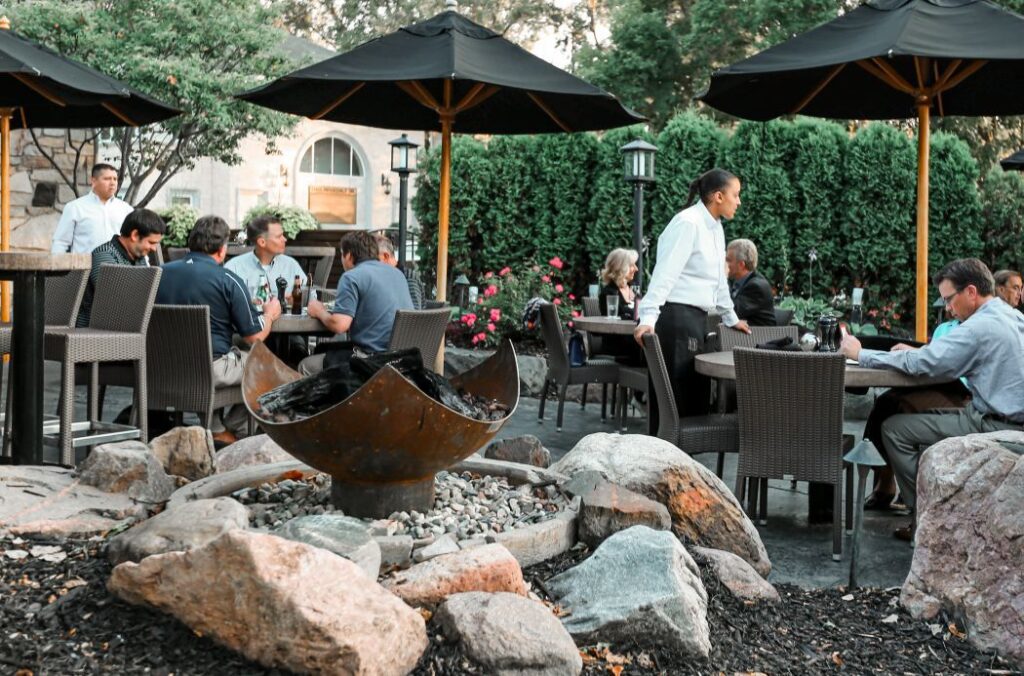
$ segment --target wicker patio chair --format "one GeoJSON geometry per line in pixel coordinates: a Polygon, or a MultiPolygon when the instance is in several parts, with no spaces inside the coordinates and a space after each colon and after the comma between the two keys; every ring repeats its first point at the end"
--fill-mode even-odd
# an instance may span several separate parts
{"type": "Polygon", "coordinates": [[[657,335],[649,332],[643,336],[643,347],[659,411],[657,437],[674,444],[689,455],[711,452],[719,454],[717,474],[722,477],[724,453],[736,453],[739,449],[738,425],[736,414],[715,414],[680,417],[676,406],[673,388],[657,335]]]}
{"type": "Polygon", "coordinates": [[[415,347],[420,349],[424,367],[433,368],[450,319],[450,308],[446,307],[423,310],[399,310],[396,314],[389,346],[391,350],[403,349],[415,347]]]}
{"type": "Polygon", "coordinates": [[[737,347],[747,347],[752,348],[759,344],[785,337],[789,337],[795,342],[799,340],[799,328],[795,326],[760,326],[750,327],[750,334],[720,324],[718,328],[719,346],[720,351],[730,351],[737,347]]]}
{"type": "MultiPolygon", "coordinates": [[[[845,360],[842,354],[790,352],[738,348],[734,350],[739,411],[739,454],[735,495],[743,504],[746,479],[760,479],[760,509],[762,521],[766,516],[767,496],[767,479],[791,475],[797,480],[830,484],[834,487],[833,508],[833,559],[840,560],[841,554],[843,455],[852,445],[852,438],[843,435],[845,360]]],[[[851,526],[852,474],[847,472],[847,528],[851,526]]],[[[756,498],[753,482],[747,513],[754,519],[756,498]]]]}
{"type": "MultiPolygon", "coordinates": [[[[76,270],[62,276],[47,277],[45,284],[45,294],[46,302],[44,323],[47,329],[74,327],[88,281],[89,270],[76,270]]],[[[3,443],[0,449],[0,457],[10,457],[10,431],[12,408],[12,380],[8,378],[6,392],[3,443]]],[[[0,354],[11,354],[12,330],[10,325],[0,326],[0,354]]]]}
{"type": "MultiPolygon", "coordinates": [[[[60,456],[62,465],[74,465],[72,424],[76,365],[82,363],[91,364],[89,418],[91,422],[97,421],[99,366],[101,362],[133,361],[135,372],[135,411],[147,411],[146,370],[146,333],[162,269],[155,267],[102,265],[96,283],[95,299],[88,328],[71,328],[47,331],[44,342],[45,359],[60,361],[62,365],[62,384],[59,410],[60,424],[60,456]]],[[[142,442],[148,441],[147,415],[136,415],[142,442]]]]}
{"type": "Polygon", "coordinates": [[[169,262],[182,259],[188,255],[189,251],[188,247],[167,247],[166,251],[167,255],[166,260],[169,262]]]}
{"type": "Polygon", "coordinates": [[[613,397],[613,408],[617,408],[620,431],[627,432],[626,423],[627,411],[634,392],[643,392],[646,396],[650,393],[649,382],[650,382],[648,369],[643,367],[620,365],[619,370],[619,376],[617,400],[613,397]]]}
{"type": "Polygon", "coordinates": [[[424,310],[429,310],[436,309],[444,307],[450,307],[447,302],[443,301],[424,299],[422,304],[424,310]]]}
{"type": "MultiPolygon", "coordinates": [[[[540,321],[543,339],[548,353],[548,368],[542,390],[537,422],[543,422],[545,407],[549,386],[554,385],[558,387],[558,402],[556,430],[561,432],[563,419],[564,404],[568,386],[574,384],[583,384],[582,398],[584,407],[586,402],[586,384],[591,383],[600,383],[604,385],[618,385],[619,365],[613,361],[602,359],[591,359],[583,366],[570,366],[566,342],[555,305],[545,303],[540,306],[540,321]]],[[[602,389],[601,420],[606,420],[607,403],[606,389],[602,389]]]]}
{"type": "MultiPolygon", "coordinates": [[[[584,332],[586,339],[587,354],[599,358],[604,357],[600,354],[602,346],[601,342],[601,337],[593,335],[589,332],[584,332]]],[[[585,317],[596,316],[601,316],[599,297],[583,297],[583,313],[585,317]]]]}

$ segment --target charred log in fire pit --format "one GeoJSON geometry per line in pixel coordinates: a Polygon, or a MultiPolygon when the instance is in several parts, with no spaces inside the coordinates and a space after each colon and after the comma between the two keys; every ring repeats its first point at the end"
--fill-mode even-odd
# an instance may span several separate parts
{"type": "Polygon", "coordinates": [[[482,400],[501,418],[480,420],[466,415],[433,399],[391,364],[379,369],[348,396],[338,390],[329,396],[336,402],[318,410],[306,409],[306,417],[270,414],[260,403],[261,396],[281,386],[301,380],[300,375],[281,362],[262,344],[255,345],[247,361],[242,384],[246,406],[266,433],[293,456],[332,476],[332,503],[347,514],[359,517],[381,518],[395,511],[428,510],[433,501],[434,474],[465,458],[492,439],[516,409],[519,393],[518,369],[513,348],[506,341],[492,357],[471,370],[452,379],[450,385],[456,393],[465,392],[478,403],[482,400]]]}

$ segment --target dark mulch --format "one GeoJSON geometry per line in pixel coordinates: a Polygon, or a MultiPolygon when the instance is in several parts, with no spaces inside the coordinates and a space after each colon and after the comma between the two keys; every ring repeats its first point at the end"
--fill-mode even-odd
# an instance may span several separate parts
{"type": "MultiPolygon", "coordinates": [[[[710,660],[691,660],[660,646],[620,645],[591,647],[585,650],[586,674],[624,673],[629,674],[698,674],[746,672],[785,673],[845,673],[948,674],[1011,673],[1000,659],[974,650],[944,618],[935,634],[926,623],[914,621],[896,606],[898,590],[857,590],[849,601],[844,590],[804,590],[786,585],[779,588],[784,600],[777,605],[748,605],[737,601],[710,576],[705,576],[713,647],[710,660]],[[882,619],[895,614],[898,621],[884,624],[882,619]]],[[[168,616],[121,602],[105,591],[110,566],[99,554],[101,543],[82,541],[32,541],[20,546],[59,543],[70,556],[60,564],[31,557],[15,561],[0,556],[0,674],[81,674],[85,673],[222,675],[284,673],[258,666],[196,634],[168,616]]],[[[428,627],[432,644],[413,673],[425,675],[484,673],[463,655],[457,644],[446,642],[432,623],[428,627]]],[[[580,548],[524,572],[536,591],[545,598],[544,580],[584,559],[590,552],[580,548]]],[[[0,541],[0,549],[11,548],[10,541],[0,541]]]]}

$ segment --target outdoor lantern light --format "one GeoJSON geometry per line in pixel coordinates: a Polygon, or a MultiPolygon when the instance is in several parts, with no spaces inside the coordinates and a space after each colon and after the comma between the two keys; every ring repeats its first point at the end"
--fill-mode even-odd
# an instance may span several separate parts
{"type": "Polygon", "coordinates": [[[643,217],[643,188],[645,184],[654,182],[654,161],[657,148],[651,144],[637,138],[621,148],[625,161],[625,180],[633,184],[634,208],[633,247],[638,253],[637,265],[638,269],[633,285],[638,292],[642,291],[644,267],[644,255],[642,221],[643,217]]]}
{"type": "Polygon", "coordinates": [[[455,305],[461,308],[467,308],[469,305],[469,292],[470,284],[469,280],[464,274],[460,274],[453,282],[453,292],[452,294],[455,305]]]}
{"type": "Polygon", "coordinates": [[[866,482],[869,471],[875,468],[884,466],[886,463],[872,442],[867,439],[863,439],[852,448],[842,459],[856,468],[858,473],[858,483],[854,506],[854,528],[851,555],[849,585],[851,589],[858,587],[858,564],[860,535],[863,527],[863,518],[866,482]]]}
{"type": "Polygon", "coordinates": [[[402,270],[408,275],[409,271],[406,264],[407,238],[407,222],[408,180],[409,174],[416,171],[418,144],[409,140],[407,134],[403,133],[399,138],[389,142],[392,148],[391,163],[391,170],[398,173],[400,178],[399,203],[399,264],[402,270]]]}

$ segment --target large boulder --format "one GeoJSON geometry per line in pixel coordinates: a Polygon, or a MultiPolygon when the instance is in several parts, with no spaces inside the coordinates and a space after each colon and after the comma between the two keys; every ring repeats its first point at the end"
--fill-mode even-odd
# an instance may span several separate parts
{"type": "Polygon", "coordinates": [[[459,642],[466,655],[483,667],[487,673],[497,676],[575,676],[582,671],[582,659],[571,637],[551,611],[541,603],[510,593],[469,592],[453,595],[441,605],[435,617],[448,639],[459,642]]]}
{"type": "Polygon", "coordinates": [[[778,602],[781,597],[773,585],[757,574],[747,562],[730,552],[693,546],[689,551],[705,563],[718,580],[737,598],[744,601],[757,601],[778,602]]]}
{"type": "Polygon", "coordinates": [[[983,650],[994,650],[1024,667],[1024,507],[1024,456],[1018,454],[1024,443],[1024,432],[998,432],[948,439],[930,447],[922,456],[918,474],[916,546],[910,572],[902,588],[901,601],[914,617],[929,619],[943,611],[962,619],[970,641],[983,650]],[[1002,443],[1010,444],[1015,451],[1008,450],[1002,443]]]}
{"type": "Polygon", "coordinates": [[[334,674],[405,674],[412,670],[428,644],[423,617],[368,577],[353,563],[320,548],[262,533],[234,530],[200,548],[148,557],[140,563],[124,563],[114,568],[107,588],[129,603],[151,606],[171,614],[197,633],[203,634],[263,665],[301,673],[334,674]]]}
{"type": "Polygon", "coordinates": [[[667,530],[671,528],[671,517],[666,507],[662,504],[625,488],[602,479],[592,490],[581,493],[581,504],[578,519],[578,538],[592,548],[596,547],[610,535],[637,525],[643,525],[656,530],[667,530]]]}
{"type": "Polygon", "coordinates": [[[695,657],[707,657],[711,649],[707,617],[707,596],[697,565],[675,536],[669,532],[653,530],[644,526],[636,526],[611,536],[586,561],[548,580],[546,587],[568,613],[562,620],[569,633],[581,644],[600,642],[666,646],[695,657]]]}
{"type": "Polygon", "coordinates": [[[487,544],[439,556],[396,573],[383,582],[384,586],[412,606],[432,606],[457,593],[474,591],[485,592],[507,592],[525,596],[527,591],[520,566],[515,557],[501,544],[487,544]]]}
{"type": "Polygon", "coordinates": [[[260,434],[244,438],[220,450],[215,457],[215,468],[218,473],[228,472],[242,467],[275,463],[294,460],[295,458],[288,453],[265,434],[260,434]]]}
{"type": "Polygon", "coordinates": [[[759,534],[729,489],[713,472],[670,443],[651,436],[596,433],[585,437],[564,457],[552,466],[552,470],[569,475],[590,470],[598,471],[609,481],[641,494],[665,505],[671,514],[673,531],[700,546],[733,552],[748,562],[764,578],[770,573],[771,564],[759,534]]]}
{"type": "Polygon", "coordinates": [[[484,454],[484,458],[532,465],[539,467],[546,468],[550,465],[551,455],[536,436],[528,434],[517,437],[496,440],[490,443],[484,454]]]}
{"type": "Polygon", "coordinates": [[[362,520],[337,514],[325,514],[299,517],[289,520],[276,530],[275,534],[285,538],[325,549],[351,561],[360,567],[369,578],[376,579],[380,570],[382,556],[380,547],[376,540],[371,536],[369,527],[362,520]]]}
{"type": "Polygon", "coordinates": [[[214,473],[214,446],[211,432],[200,426],[189,426],[187,427],[177,427],[154,439],[150,443],[153,453],[161,463],[168,474],[180,476],[190,481],[194,481],[208,476],[214,473]]]}
{"type": "Polygon", "coordinates": [[[114,537],[108,544],[107,556],[114,565],[128,561],[139,561],[149,556],[174,551],[183,551],[203,546],[230,530],[247,528],[249,515],[246,507],[232,498],[224,497],[192,501],[167,510],[114,537]]]}
{"type": "Polygon", "coordinates": [[[175,482],[167,474],[159,461],[144,443],[137,441],[124,441],[96,446],[79,467],[79,482],[110,493],[125,493],[131,498],[147,504],[165,503],[176,488],[175,482]]]}

